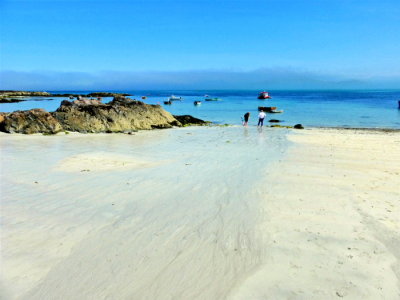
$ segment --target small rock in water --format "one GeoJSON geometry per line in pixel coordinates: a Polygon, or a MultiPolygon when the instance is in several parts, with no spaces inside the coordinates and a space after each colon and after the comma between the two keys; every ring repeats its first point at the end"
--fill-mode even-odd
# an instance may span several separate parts
{"type": "Polygon", "coordinates": [[[276,123],[278,123],[282,121],[280,120],[275,119],[271,119],[267,122],[276,123]]]}
{"type": "Polygon", "coordinates": [[[303,129],[305,128],[301,125],[303,124],[296,124],[296,126],[295,124],[293,128],[298,129],[303,129]]]}

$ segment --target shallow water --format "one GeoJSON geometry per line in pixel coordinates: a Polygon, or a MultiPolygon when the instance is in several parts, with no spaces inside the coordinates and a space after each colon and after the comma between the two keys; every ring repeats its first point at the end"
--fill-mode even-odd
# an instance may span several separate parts
{"type": "MultiPolygon", "coordinates": [[[[257,106],[275,106],[279,110],[283,110],[283,113],[267,115],[267,119],[278,119],[283,121],[282,125],[293,125],[298,123],[312,127],[350,127],[373,128],[400,128],[400,111],[397,104],[400,99],[400,90],[370,91],[271,91],[272,100],[257,100],[258,91],[252,91],[130,91],[133,99],[140,99],[142,95],[147,97],[144,102],[150,104],[159,104],[174,115],[189,114],[199,118],[221,124],[241,124],[244,113],[251,112],[250,125],[257,125],[257,106]],[[162,103],[172,94],[183,97],[184,101],[176,101],[169,105],[162,103]],[[204,101],[205,93],[211,97],[220,97],[221,101],[212,102],[204,101]],[[203,104],[196,106],[192,103],[196,100],[200,100],[203,104]]],[[[43,108],[49,111],[53,111],[57,109],[61,101],[68,98],[51,98],[54,100],[47,100],[37,101],[41,98],[33,97],[28,101],[10,104],[0,104],[0,111],[5,112],[35,108],[43,108]]],[[[104,102],[110,101],[112,98],[104,98],[104,102]]],[[[52,91],[56,93],[64,93],[64,91],[52,91]]],[[[86,93],[88,92],[74,91],[74,93],[86,93]]]]}
{"type": "Polygon", "coordinates": [[[264,232],[257,226],[266,215],[262,206],[266,188],[265,179],[273,163],[282,158],[289,145],[286,135],[287,129],[230,127],[195,127],[166,130],[142,131],[133,135],[115,134],[75,134],[50,136],[34,135],[4,135],[0,140],[1,164],[8,172],[0,182],[2,194],[4,261],[4,285],[10,295],[7,299],[82,298],[164,299],[167,294],[172,299],[225,299],[227,294],[261,263],[266,248],[264,232]],[[157,163],[146,168],[119,168],[107,170],[98,169],[98,163],[86,159],[94,154],[101,158],[103,163],[111,163],[112,157],[131,157],[140,161],[149,161],[157,163]],[[63,168],[65,159],[76,156],[81,159],[81,168],[72,172],[63,168]],[[108,281],[107,289],[98,287],[108,281]],[[29,143],[29,155],[25,150],[29,143]]]}

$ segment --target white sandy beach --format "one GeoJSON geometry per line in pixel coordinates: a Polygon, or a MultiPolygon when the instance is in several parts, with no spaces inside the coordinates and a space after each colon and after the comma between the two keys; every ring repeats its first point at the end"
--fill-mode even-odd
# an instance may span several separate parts
{"type": "Polygon", "coordinates": [[[358,130],[315,129],[302,131],[232,127],[203,127],[141,132],[131,135],[113,134],[38,136],[0,135],[1,167],[1,299],[341,299],[400,299],[400,132],[389,132],[358,130]]]}

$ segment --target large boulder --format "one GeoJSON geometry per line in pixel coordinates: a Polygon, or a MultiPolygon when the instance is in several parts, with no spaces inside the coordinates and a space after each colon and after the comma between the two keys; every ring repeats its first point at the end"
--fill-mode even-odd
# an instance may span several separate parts
{"type": "Polygon", "coordinates": [[[173,126],[183,126],[171,114],[158,105],[149,105],[142,102],[129,99],[122,96],[117,96],[109,103],[105,104],[101,103],[88,103],[76,101],[72,102],[68,101],[63,101],[57,111],[52,114],[61,124],[65,130],[84,132],[122,132],[136,130],[159,128],[170,128],[173,126]]]}
{"type": "Polygon", "coordinates": [[[26,111],[17,111],[7,114],[1,116],[2,122],[0,122],[0,129],[5,132],[12,133],[17,133],[30,134],[37,133],[54,134],[58,132],[63,130],[61,124],[48,112],[42,109],[34,109],[26,111]]]}

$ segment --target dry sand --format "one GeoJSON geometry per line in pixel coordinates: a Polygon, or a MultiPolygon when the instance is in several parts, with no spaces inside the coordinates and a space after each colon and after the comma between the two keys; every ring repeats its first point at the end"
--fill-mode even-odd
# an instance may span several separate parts
{"type": "Polygon", "coordinates": [[[264,225],[270,245],[265,249],[266,253],[262,265],[241,286],[231,299],[400,299],[400,132],[389,133],[361,130],[310,130],[289,137],[296,144],[290,150],[284,161],[277,163],[273,166],[274,172],[268,179],[270,187],[266,192],[264,204],[267,216],[264,225]]]}
{"type": "Polygon", "coordinates": [[[400,157],[400,133],[345,130],[326,130],[318,129],[299,131],[230,127],[226,128],[189,128],[138,133],[134,136],[122,135],[98,135],[38,136],[0,135],[1,181],[2,298],[7,299],[286,299],[399,299],[400,203],[399,183],[400,157]]]}

